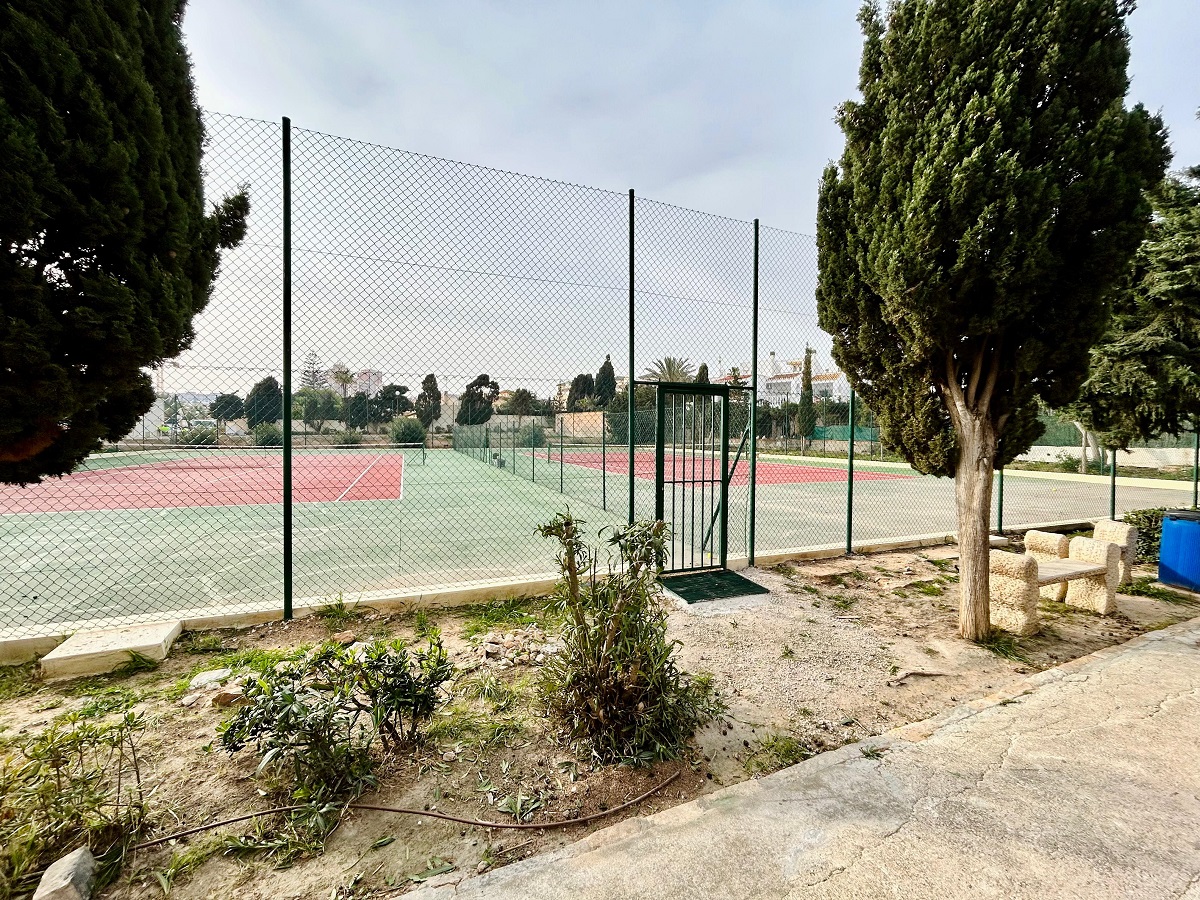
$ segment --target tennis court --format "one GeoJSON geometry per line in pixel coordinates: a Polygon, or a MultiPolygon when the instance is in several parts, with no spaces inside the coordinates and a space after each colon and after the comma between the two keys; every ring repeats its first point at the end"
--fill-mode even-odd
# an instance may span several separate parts
{"type": "MultiPolygon", "coordinates": [[[[245,452],[222,450],[171,457],[159,453],[155,461],[120,464],[82,471],[25,488],[0,485],[0,509],[13,513],[171,508],[199,506],[229,506],[280,503],[283,495],[283,454],[257,451],[245,452]]],[[[368,500],[403,499],[404,452],[387,450],[370,452],[326,452],[297,454],[293,461],[292,489],[294,502],[350,502],[368,500]]]]}

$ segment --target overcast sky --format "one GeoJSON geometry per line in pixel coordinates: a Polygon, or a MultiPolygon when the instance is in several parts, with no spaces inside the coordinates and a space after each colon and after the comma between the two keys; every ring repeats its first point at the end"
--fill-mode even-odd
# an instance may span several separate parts
{"type": "MultiPolygon", "coordinates": [[[[835,106],[854,92],[861,41],[852,0],[625,2],[394,2],[358,0],[192,0],[184,21],[201,103],[207,108],[271,121],[288,114],[297,126],[459,160],[614,190],[633,188],[648,198],[809,233],[814,229],[817,180],[824,163],[840,154],[842,137],[832,119],[835,106]]],[[[1132,18],[1132,99],[1162,112],[1171,132],[1177,167],[1200,162],[1200,85],[1195,54],[1200,45],[1198,0],[1143,0],[1132,18]]]]}

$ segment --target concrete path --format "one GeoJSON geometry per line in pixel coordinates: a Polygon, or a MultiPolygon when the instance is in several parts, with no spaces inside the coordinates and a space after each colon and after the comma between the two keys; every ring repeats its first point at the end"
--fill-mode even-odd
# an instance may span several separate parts
{"type": "Polygon", "coordinates": [[[758,781],[747,782],[653,816],[621,822],[562,850],[511,865],[484,876],[414,892],[413,900],[628,898],[952,898],[1177,898],[1200,900],[1200,620],[1192,620],[1029,678],[1009,694],[975,702],[934,719],[826,754],[758,781]],[[868,746],[885,748],[879,759],[862,754],[868,746]]]}

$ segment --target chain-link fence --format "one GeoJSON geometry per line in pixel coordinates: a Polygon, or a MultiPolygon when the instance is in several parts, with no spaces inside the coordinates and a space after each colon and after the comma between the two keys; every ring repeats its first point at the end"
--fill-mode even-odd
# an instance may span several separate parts
{"type": "MultiPolygon", "coordinates": [[[[6,636],[60,634],[86,625],[275,612],[344,597],[347,601],[544,574],[553,569],[554,548],[534,534],[537,526],[568,506],[595,531],[701,504],[679,558],[732,559],[954,531],[953,483],[917,474],[888,452],[870,411],[857,404],[816,320],[816,241],[807,236],[610,192],[459,163],[275,124],[209,113],[204,177],[209,202],[246,187],[251,199],[249,229],[243,245],[225,254],[211,301],[197,318],[192,348],[153,372],[159,398],[133,431],[68,477],[25,488],[0,488],[0,567],[6,636]],[[699,385],[658,408],[661,381],[699,385]]],[[[1152,469],[1158,479],[1096,469],[1082,475],[1057,459],[1006,472],[993,515],[1006,526],[1094,517],[1135,508],[1194,504],[1195,473],[1175,459],[1195,443],[1150,449],[1174,455],[1152,469]]],[[[1055,425],[1043,450],[1063,453],[1082,445],[1055,425]]]]}

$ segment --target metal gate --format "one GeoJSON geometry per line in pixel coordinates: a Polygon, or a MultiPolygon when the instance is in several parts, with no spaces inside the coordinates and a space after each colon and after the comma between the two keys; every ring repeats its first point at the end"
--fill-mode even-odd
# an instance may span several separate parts
{"type": "Polygon", "coordinates": [[[728,542],[729,386],[659,382],[657,386],[655,445],[655,517],[669,524],[670,546],[665,571],[672,572],[726,567],[728,542]]]}

